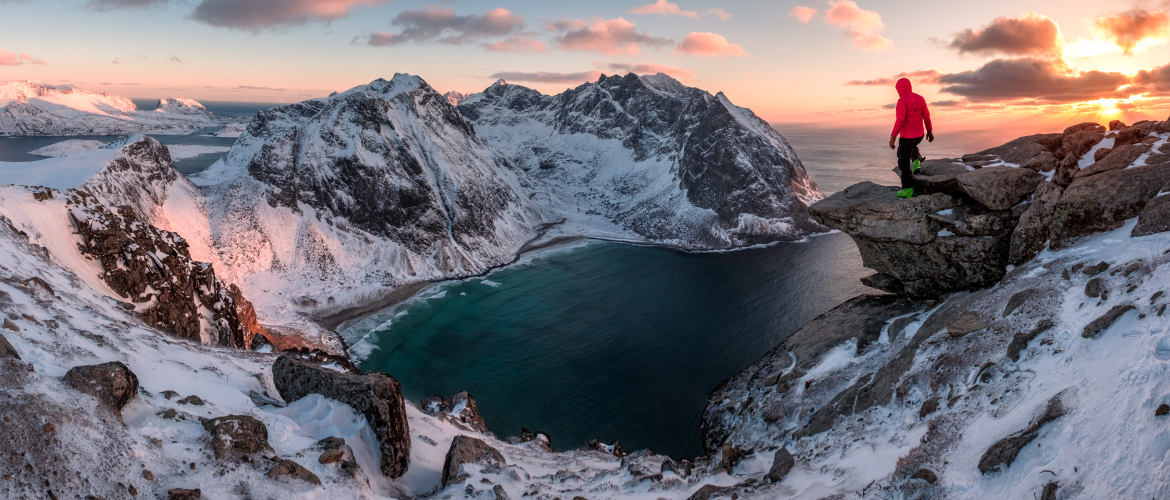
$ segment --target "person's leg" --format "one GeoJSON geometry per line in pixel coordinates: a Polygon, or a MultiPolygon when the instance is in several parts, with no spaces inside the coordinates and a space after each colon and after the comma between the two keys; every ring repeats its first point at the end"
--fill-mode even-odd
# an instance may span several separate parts
{"type": "Polygon", "coordinates": [[[911,140],[904,138],[899,138],[899,143],[897,151],[897,158],[898,172],[901,182],[901,188],[907,188],[912,186],[912,174],[910,170],[911,157],[914,149],[914,145],[911,140]]]}

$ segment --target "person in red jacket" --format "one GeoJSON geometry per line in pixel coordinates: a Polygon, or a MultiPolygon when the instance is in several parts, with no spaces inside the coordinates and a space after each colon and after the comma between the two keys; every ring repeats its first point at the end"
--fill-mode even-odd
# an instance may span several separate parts
{"type": "Polygon", "coordinates": [[[902,189],[896,194],[901,198],[909,198],[913,197],[912,176],[919,166],[921,159],[917,148],[924,137],[931,143],[934,139],[929,110],[923,97],[913,92],[911,82],[905,77],[896,82],[895,86],[900,95],[896,108],[896,121],[889,142],[890,149],[895,149],[895,139],[898,139],[897,155],[898,169],[902,189]]]}

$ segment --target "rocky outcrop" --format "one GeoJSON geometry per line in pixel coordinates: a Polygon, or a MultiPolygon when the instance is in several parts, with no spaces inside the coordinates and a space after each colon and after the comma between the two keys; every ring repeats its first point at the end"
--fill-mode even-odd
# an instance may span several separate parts
{"type": "Polygon", "coordinates": [[[1057,205],[1065,189],[1054,183],[1046,181],[1040,184],[1034,194],[1031,202],[1021,216],[1011,237],[1008,259],[1009,264],[1017,265],[1034,257],[1039,251],[1043,249],[1049,238],[1052,220],[1057,205]]]}
{"type": "Polygon", "coordinates": [[[936,193],[903,200],[893,195],[897,189],[865,182],[850,187],[809,207],[814,219],[827,226],[848,233],[858,246],[865,266],[878,271],[880,278],[867,280],[869,286],[880,286],[886,291],[925,298],[952,291],[985,287],[996,283],[1005,273],[1011,234],[1022,208],[1011,210],[992,210],[948,194],[936,193]]]}
{"type": "Polygon", "coordinates": [[[96,365],[88,365],[76,366],[69,369],[62,379],[63,383],[77,390],[94,397],[104,406],[118,413],[137,393],[139,385],[137,376],[123,363],[115,361],[96,365]]]}
{"type": "Polygon", "coordinates": [[[785,447],[781,447],[775,452],[773,463],[765,477],[769,482],[776,483],[782,481],[794,467],[795,461],[792,455],[785,447]]]}
{"type": "Polygon", "coordinates": [[[190,256],[188,243],[176,233],[161,230],[142,220],[138,212],[128,206],[111,209],[99,204],[96,198],[81,190],[70,193],[67,205],[69,217],[82,239],[82,252],[100,262],[104,271],[101,277],[115,292],[135,305],[137,314],[150,324],[178,337],[211,345],[249,348],[256,329],[247,330],[240,324],[239,309],[251,312],[251,306],[236,289],[217,279],[211,265],[194,261],[190,256]]]}
{"type": "Polygon", "coordinates": [[[231,415],[202,421],[202,425],[209,435],[209,444],[216,459],[221,460],[246,461],[253,455],[259,454],[263,456],[270,457],[274,455],[273,451],[268,442],[268,432],[264,424],[256,418],[244,415],[231,415]]]}
{"type": "Polygon", "coordinates": [[[451,402],[440,396],[435,396],[424,399],[421,403],[421,409],[427,414],[453,423],[468,430],[476,432],[484,432],[488,431],[474,399],[468,392],[464,391],[453,395],[451,402]]]}
{"type": "Polygon", "coordinates": [[[391,478],[398,477],[405,473],[409,463],[411,440],[407,423],[405,404],[399,383],[388,375],[376,372],[349,373],[334,370],[292,354],[281,355],[274,363],[272,371],[274,384],[285,401],[291,403],[311,394],[316,394],[345,403],[364,416],[380,443],[382,473],[391,478]]]}
{"type": "Polygon", "coordinates": [[[454,438],[446,455],[442,471],[442,486],[444,487],[462,482],[469,476],[461,471],[463,464],[476,464],[491,467],[501,467],[507,464],[500,452],[479,439],[463,435],[459,435],[454,438]]]}
{"type": "Polygon", "coordinates": [[[320,485],[321,481],[317,476],[293,460],[278,458],[277,463],[265,476],[274,479],[279,479],[283,478],[300,480],[315,485],[320,485]]]}
{"type": "Polygon", "coordinates": [[[1051,226],[1050,238],[1055,245],[1065,245],[1072,239],[1118,228],[1127,220],[1137,216],[1143,211],[1147,203],[1155,197],[1170,180],[1170,164],[1160,164],[1116,170],[1078,179],[1068,186],[1055,206],[1051,226]]]}

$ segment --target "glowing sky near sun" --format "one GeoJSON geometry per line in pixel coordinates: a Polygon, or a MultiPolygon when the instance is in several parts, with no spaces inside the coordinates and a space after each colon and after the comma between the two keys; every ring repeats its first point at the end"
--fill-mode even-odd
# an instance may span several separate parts
{"type": "Polygon", "coordinates": [[[500,78],[552,94],[605,74],[664,71],[689,84],[725,95],[772,121],[870,122],[885,119],[897,96],[891,85],[898,75],[909,76],[941,117],[970,122],[1016,117],[1023,123],[1063,123],[1079,117],[1096,120],[1165,117],[1170,109],[1162,97],[1170,95],[1170,2],[1116,3],[1044,0],[995,0],[927,3],[881,0],[756,1],[662,0],[525,1],[249,0],[0,0],[0,80],[34,79],[139,98],[177,96],[208,100],[291,102],[342,90],[399,72],[418,74],[439,91],[477,92],[500,78]]]}

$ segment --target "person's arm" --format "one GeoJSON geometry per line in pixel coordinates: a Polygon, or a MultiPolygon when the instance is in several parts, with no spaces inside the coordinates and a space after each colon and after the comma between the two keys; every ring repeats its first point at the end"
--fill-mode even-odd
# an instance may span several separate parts
{"type": "Polygon", "coordinates": [[[927,134],[926,135],[928,142],[933,142],[934,139],[929,109],[924,98],[923,101],[923,118],[927,134]]]}
{"type": "Polygon", "coordinates": [[[896,107],[896,121],[890,137],[889,144],[891,149],[895,149],[895,141],[905,121],[906,105],[903,98],[899,98],[896,107]]]}

